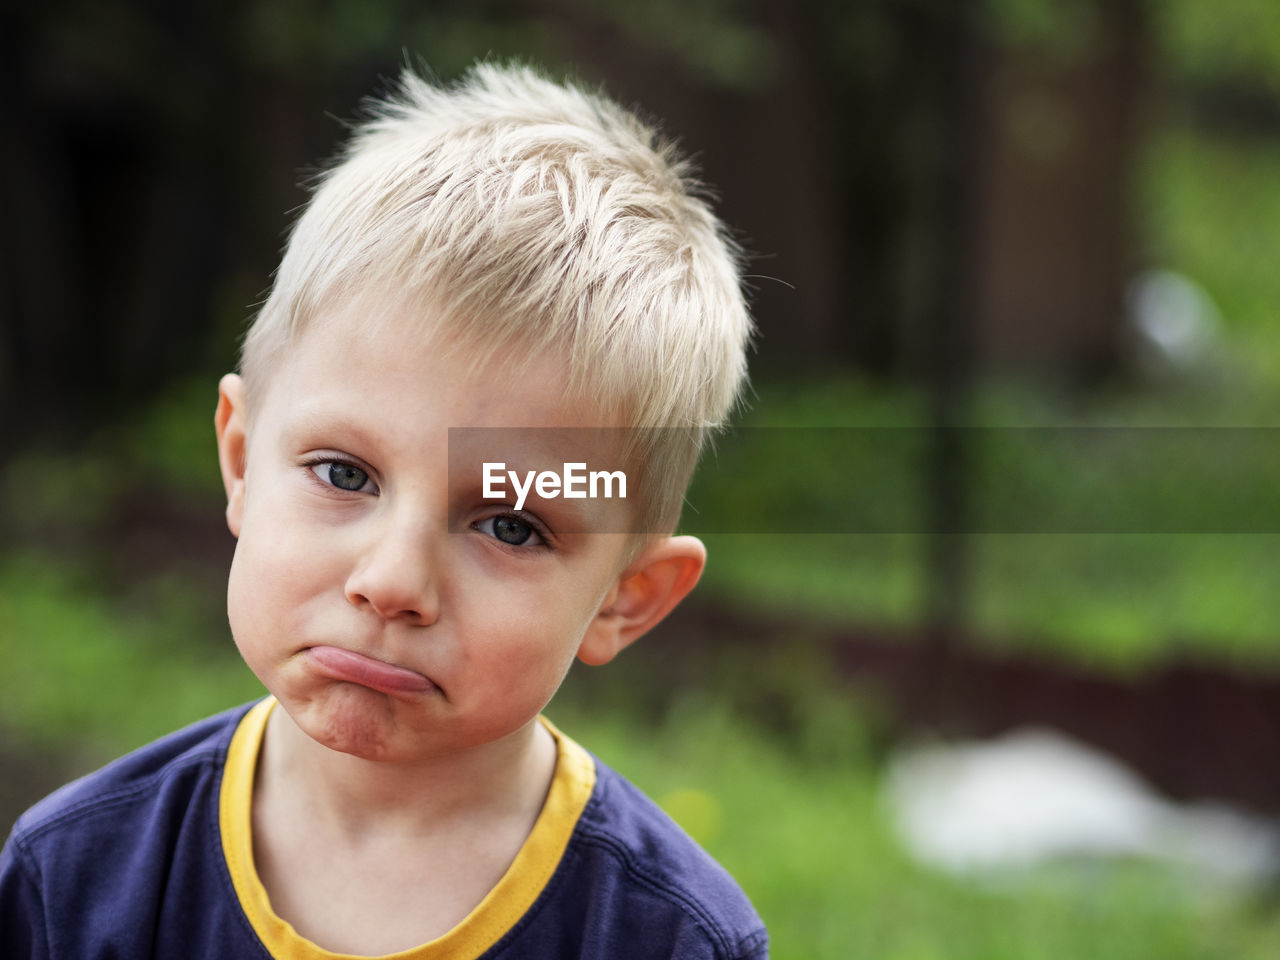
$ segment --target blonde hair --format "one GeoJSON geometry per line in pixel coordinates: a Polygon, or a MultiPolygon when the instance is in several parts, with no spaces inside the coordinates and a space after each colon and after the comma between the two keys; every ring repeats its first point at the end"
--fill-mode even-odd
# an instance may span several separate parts
{"type": "Polygon", "coordinates": [[[251,407],[274,363],[317,315],[357,296],[428,306],[423,320],[474,357],[557,351],[569,360],[568,392],[593,397],[603,415],[619,416],[640,430],[649,490],[644,525],[673,528],[699,450],[710,432],[722,424],[743,387],[751,323],[739,282],[739,251],[711,209],[687,162],[650,127],[608,99],[546,79],[529,67],[480,63],[453,86],[435,85],[406,69],[393,96],[371,105],[335,165],[316,181],[313,195],[293,228],[270,294],[245,339],[241,367],[251,407]]]}

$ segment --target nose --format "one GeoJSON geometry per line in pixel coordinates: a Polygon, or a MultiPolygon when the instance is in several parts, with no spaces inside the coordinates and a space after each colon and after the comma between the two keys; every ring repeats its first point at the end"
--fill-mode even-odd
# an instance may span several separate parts
{"type": "Polygon", "coordinates": [[[407,530],[403,528],[381,532],[360,555],[345,584],[345,595],[349,602],[358,607],[367,606],[383,618],[424,626],[435,622],[439,614],[439,596],[431,545],[434,539],[422,530],[407,530]]]}

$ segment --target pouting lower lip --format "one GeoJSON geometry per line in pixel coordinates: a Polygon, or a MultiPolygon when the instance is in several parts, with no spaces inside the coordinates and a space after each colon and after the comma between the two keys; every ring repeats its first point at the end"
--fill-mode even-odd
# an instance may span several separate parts
{"type": "Polygon", "coordinates": [[[418,672],[349,650],[327,645],[318,645],[307,648],[304,652],[319,671],[332,679],[357,684],[377,691],[395,695],[413,695],[426,693],[436,687],[432,681],[418,672]]]}

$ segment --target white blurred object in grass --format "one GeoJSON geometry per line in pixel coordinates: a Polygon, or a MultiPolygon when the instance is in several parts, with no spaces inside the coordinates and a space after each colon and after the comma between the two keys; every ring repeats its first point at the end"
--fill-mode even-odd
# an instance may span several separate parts
{"type": "Polygon", "coordinates": [[[1157,795],[1136,774],[1107,754],[1048,729],[1024,728],[987,742],[918,745],[902,749],[891,759],[885,782],[886,800],[903,843],[918,860],[954,873],[967,874],[1033,866],[1061,859],[1138,857],[1167,863],[1208,882],[1253,884],[1274,879],[1280,871],[1280,833],[1275,824],[1214,804],[1176,804],[1157,795]]]}
{"type": "Polygon", "coordinates": [[[1127,321],[1132,335],[1137,342],[1140,363],[1149,375],[1165,375],[1187,373],[1210,366],[1214,362],[1222,331],[1222,317],[1210,294],[1198,283],[1184,275],[1170,270],[1150,270],[1140,274],[1131,281],[1127,293],[1127,321]]]}

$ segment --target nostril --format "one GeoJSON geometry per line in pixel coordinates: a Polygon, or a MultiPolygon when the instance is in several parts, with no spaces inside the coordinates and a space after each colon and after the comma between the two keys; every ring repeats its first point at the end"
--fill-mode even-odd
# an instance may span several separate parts
{"type": "Polygon", "coordinates": [[[349,602],[359,608],[367,608],[385,620],[403,620],[419,622],[432,622],[436,619],[438,602],[433,584],[427,582],[412,586],[402,579],[371,582],[366,578],[361,582],[348,584],[346,595],[349,602]]]}

